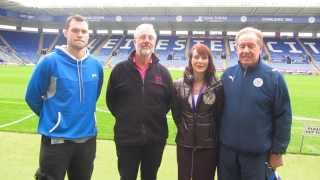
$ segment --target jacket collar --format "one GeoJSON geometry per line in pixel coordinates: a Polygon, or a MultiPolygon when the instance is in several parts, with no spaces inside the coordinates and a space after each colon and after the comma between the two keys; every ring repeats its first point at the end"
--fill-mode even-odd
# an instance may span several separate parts
{"type": "Polygon", "coordinates": [[[63,46],[58,46],[56,49],[63,53],[70,58],[76,61],[82,61],[86,59],[89,55],[90,54],[87,48],[85,51],[85,54],[82,58],[78,59],[67,51],[66,47],[67,49],[67,46],[65,45],[61,45],[63,46]]]}
{"type": "MultiPolygon", "coordinates": [[[[220,85],[221,85],[222,82],[220,81],[221,80],[217,81],[212,78],[208,85],[207,84],[206,88],[203,93],[205,93],[210,89],[215,88],[220,85]]],[[[182,82],[184,85],[185,90],[187,90],[188,94],[189,95],[190,95],[191,89],[192,87],[190,86],[193,86],[185,82],[185,79],[181,79],[179,80],[181,84],[182,82]]]]}
{"type": "MultiPolygon", "coordinates": [[[[152,65],[159,62],[159,59],[153,52],[151,56],[152,63],[149,65],[153,64],[152,65]]],[[[136,50],[135,50],[131,52],[128,59],[132,64],[134,64],[133,60],[135,56],[136,50]]]]}
{"type": "Polygon", "coordinates": [[[244,68],[240,62],[239,60],[238,63],[238,64],[242,71],[252,72],[259,68],[260,67],[262,62],[261,61],[260,55],[258,61],[256,64],[255,64],[251,66],[249,66],[246,68],[244,68]]]}

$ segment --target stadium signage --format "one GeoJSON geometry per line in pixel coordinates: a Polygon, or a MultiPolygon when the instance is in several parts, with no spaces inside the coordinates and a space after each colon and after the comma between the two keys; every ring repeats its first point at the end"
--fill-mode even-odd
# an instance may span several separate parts
{"type": "Polygon", "coordinates": [[[228,20],[228,16],[199,16],[194,18],[197,18],[193,21],[198,22],[227,22],[228,20]]]}
{"type": "MultiPolygon", "coordinates": [[[[289,53],[299,55],[299,59],[304,58],[303,53],[304,55],[304,51],[302,48],[294,39],[290,39],[281,41],[273,38],[265,38],[265,42],[270,52],[275,53],[289,53]]],[[[187,46],[187,37],[171,37],[173,38],[161,36],[158,39],[156,46],[156,50],[165,50],[172,49],[177,51],[184,50],[187,46]]],[[[224,46],[224,41],[221,39],[215,38],[217,39],[198,38],[196,37],[191,39],[191,45],[198,43],[202,43],[207,45],[212,51],[218,51],[223,52],[225,51],[224,46]]],[[[309,51],[313,54],[320,54],[320,48],[319,44],[315,41],[304,41],[302,42],[309,51]]],[[[105,49],[113,49],[120,40],[121,42],[121,36],[108,39],[102,48],[105,49]]],[[[133,37],[128,37],[120,43],[120,49],[129,49],[127,50],[133,49],[133,37]]],[[[228,43],[231,52],[235,51],[235,40],[229,40],[228,43]]]]}
{"type": "Polygon", "coordinates": [[[89,21],[101,21],[105,19],[104,16],[91,16],[87,18],[89,21]]]}
{"type": "MultiPolygon", "coordinates": [[[[142,22],[140,21],[149,22],[209,22],[218,22],[241,23],[249,22],[256,23],[262,22],[285,23],[308,24],[320,23],[320,16],[201,16],[197,15],[191,16],[171,15],[167,16],[165,15],[147,16],[143,15],[119,16],[87,16],[89,21],[98,22],[142,22]]],[[[49,16],[44,14],[38,15],[33,14],[29,13],[22,13],[0,8],[0,16],[8,17],[13,18],[33,20],[40,21],[50,21],[63,22],[68,16],[49,16]]]]}
{"type": "Polygon", "coordinates": [[[310,136],[320,136],[320,126],[312,126],[308,125],[310,126],[306,126],[304,132],[305,135],[310,136]]]}
{"type": "Polygon", "coordinates": [[[300,153],[302,152],[304,141],[304,137],[307,136],[320,136],[320,126],[318,125],[312,125],[308,124],[310,125],[305,125],[304,132],[304,133],[301,140],[300,147],[300,153]]]}
{"type": "Polygon", "coordinates": [[[19,17],[25,19],[35,19],[35,16],[30,15],[26,14],[20,14],[19,17]]]}
{"type": "Polygon", "coordinates": [[[286,18],[280,17],[262,17],[261,20],[263,22],[292,22],[294,21],[293,18],[284,17],[286,18]]]}

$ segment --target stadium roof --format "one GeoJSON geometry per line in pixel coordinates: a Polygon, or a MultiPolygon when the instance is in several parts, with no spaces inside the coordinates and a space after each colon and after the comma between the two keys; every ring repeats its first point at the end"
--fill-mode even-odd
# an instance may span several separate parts
{"type": "MultiPolygon", "coordinates": [[[[26,4],[21,4],[21,0],[1,0],[0,7],[7,10],[35,15],[66,16],[73,14],[81,14],[87,16],[151,16],[243,16],[275,16],[279,17],[283,16],[298,17],[316,17],[320,16],[320,0],[292,0],[288,1],[284,0],[270,0],[266,1],[256,0],[231,0],[227,1],[223,0],[201,0],[197,1],[193,0],[168,0],[139,1],[113,0],[98,1],[92,0],[54,0],[24,0],[26,4]],[[51,4],[44,4],[44,2],[51,2],[51,4]]],[[[236,31],[245,26],[254,26],[265,31],[283,31],[306,32],[320,32],[319,23],[312,24],[304,23],[299,24],[285,23],[272,23],[268,22],[262,23],[236,23],[214,22],[200,22],[202,23],[186,22],[182,23],[176,22],[152,22],[158,29],[175,30],[213,30],[236,31]]],[[[92,22],[91,27],[102,29],[133,29],[139,22],[92,22]]],[[[33,21],[24,21],[0,17],[1,21],[11,24],[28,25],[44,27],[59,27],[58,23],[47,22],[45,23],[33,21]]]]}
{"type": "Polygon", "coordinates": [[[275,0],[262,1],[260,0],[227,0],[229,1],[221,0],[214,0],[216,1],[208,0],[183,0],[185,1],[177,0],[154,0],[150,1],[140,0],[116,0],[118,1],[110,0],[89,0],[67,0],[69,1],[61,0],[54,0],[56,1],[48,0],[11,0],[8,2],[16,2],[16,3],[26,7],[45,8],[76,8],[83,7],[88,8],[125,7],[232,7],[230,6],[239,7],[255,7],[259,6],[270,7],[310,7],[319,6],[320,4],[318,0],[309,0],[305,1],[297,0],[281,0],[283,1],[275,0]]]}

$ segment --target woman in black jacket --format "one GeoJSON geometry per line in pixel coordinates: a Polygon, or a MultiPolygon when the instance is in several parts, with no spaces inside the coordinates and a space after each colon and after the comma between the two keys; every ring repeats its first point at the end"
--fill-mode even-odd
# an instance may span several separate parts
{"type": "Polygon", "coordinates": [[[174,104],[172,110],[174,120],[178,130],[176,138],[177,147],[178,177],[179,180],[213,180],[214,178],[217,161],[217,144],[218,134],[217,130],[219,118],[222,112],[223,104],[223,88],[221,82],[217,80],[215,67],[213,63],[212,55],[208,47],[202,44],[197,44],[192,47],[189,57],[189,62],[184,72],[184,77],[174,82],[174,104]]]}

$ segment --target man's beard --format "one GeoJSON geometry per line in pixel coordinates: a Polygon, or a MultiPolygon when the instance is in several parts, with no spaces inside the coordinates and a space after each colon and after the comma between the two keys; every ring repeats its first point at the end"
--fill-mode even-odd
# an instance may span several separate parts
{"type": "Polygon", "coordinates": [[[153,52],[151,48],[141,48],[140,53],[141,56],[146,56],[144,57],[149,56],[153,53],[153,52]]]}

